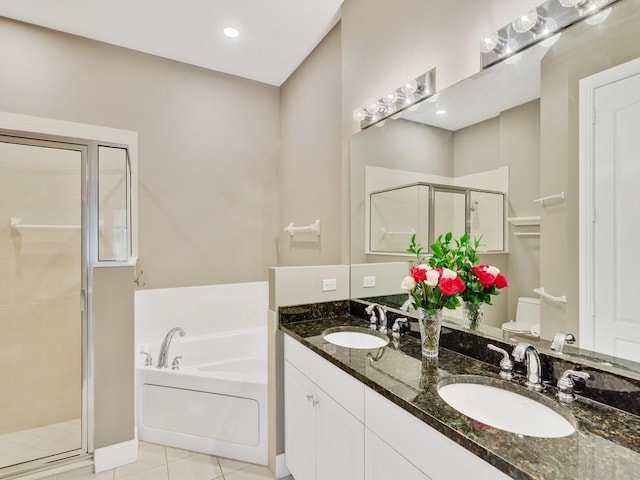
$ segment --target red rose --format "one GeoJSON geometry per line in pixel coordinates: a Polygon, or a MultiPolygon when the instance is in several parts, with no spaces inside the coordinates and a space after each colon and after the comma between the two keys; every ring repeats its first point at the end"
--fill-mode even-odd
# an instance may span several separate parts
{"type": "Polygon", "coordinates": [[[457,284],[458,288],[458,293],[461,293],[465,291],[466,287],[466,286],[463,280],[459,277],[458,277],[454,280],[457,284]]]}
{"type": "Polygon", "coordinates": [[[482,285],[484,288],[488,288],[495,284],[496,278],[494,275],[492,275],[485,270],[479,270],[474,272],[479,281],[482,285]]]}
{"type": "Polygon", "coordinates": [[[441,278],[440,280],[439,287],[442,294],[446,296],[450,296],[459,293],[459,286],[455,279],[447,278],[441,278]]]}
{"type": "Polygon", "coordinates": [[[426,279],[426,270],[416,267],[412,267],[410,271],[410,275],[412,276],[416,283],[424,282],[426,279]]]}
{"type": "Polygon", "coordinates": [[[499,290],[508,286],[508,282],[506,278],[502,274],[498,274],[495,281],[495,285],[499,290]]]}
{"type": "Polygon", "coordinates": [[[489,266],[490,265],[483,264],[481,265],[473,265],[471,269],[474,274],[480,271],[485,271],[489,266]]]}

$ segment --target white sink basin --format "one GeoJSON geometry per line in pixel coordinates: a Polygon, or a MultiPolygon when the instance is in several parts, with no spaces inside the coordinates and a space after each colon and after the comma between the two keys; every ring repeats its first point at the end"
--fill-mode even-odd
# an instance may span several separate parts
{"type": "Polygon", "coordinates": [[[360,327],[346,327],[336,327],[325,330],[322,334],[324,340],[338,346],[356,349],[375,349],[387,346],[389,342],[389,337],[374,330],[360,327]]]}
{"type": "Polygon", "coordinates": [[[576,429],[576,422],[572,415],[555,402],[541,395],[514,384],[488,378],[473,376],[462,376],[443,379],[438,386],[438,393],[445,402],[463,414],[487,425],[506,431],[532,437],[555,438],[571,435],[576,429]]]}

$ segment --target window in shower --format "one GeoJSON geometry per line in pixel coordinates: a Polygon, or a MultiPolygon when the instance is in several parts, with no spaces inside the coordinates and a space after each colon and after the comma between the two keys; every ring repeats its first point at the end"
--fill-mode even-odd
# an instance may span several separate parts
{"type": "Polygon", "coordinates": [[[128,161],[128,152],[126,148],[107,146],[100,145],[98,149],[98,206],[99,236],[98,261],[127,261],[130,249],[129,207],[128,203],[130,187],[130,173],[128,161]]]}

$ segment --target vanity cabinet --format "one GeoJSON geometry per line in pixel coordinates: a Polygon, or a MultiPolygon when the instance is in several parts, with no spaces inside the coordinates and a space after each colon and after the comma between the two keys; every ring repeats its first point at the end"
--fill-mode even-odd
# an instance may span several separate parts
{"type": "Polygon", "coordinates": [[[365,427],[365,480],[388,480],[392,479],[413,480],[432,480],[417,468],[403,456],[369,429],[365,427]]]}
{"type": "Polygon", "coordinates": [[[301,345],[285,341],[285,446],[287,467],[296,480],[364,480],[364,426],[362,421],[364,389],[362,384],[301,345]],[[341,399],[340,404],[335,397],[341,399]]]}
{"type": "Polygon", "coordinates": [[[453,478],[481,478],[485,480],[509,480],[510,477],[456,443],[411,414],[318,355],[292,338],[285,336],[285,448],[287,465],[295,480],[386,480],[390,478],[406,480],[449,480],[453,478]]]}
{"type": "Polygon", "coordinates": [[[405,459],[422,472],[431,480],[446,480],[462,478],[480,478],[484,480],[509,480],[510,477],[418,419],[408,412],[369,388],[365,388],[365,409],[366,427],[396,451],[401,452],[405,459]]]}

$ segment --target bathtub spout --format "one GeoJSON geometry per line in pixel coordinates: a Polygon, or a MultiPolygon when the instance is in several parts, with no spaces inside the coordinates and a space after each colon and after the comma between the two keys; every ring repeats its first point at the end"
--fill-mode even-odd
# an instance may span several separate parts
{"type": "Polygon", "coordinates": [[[173,335],[177,332],[182,336],[186,335],[184,331],[181,327],[174,327],[167,333],[163,341],[160,349],[158,361],[157,368],[168,368],[168,358],[169,350],[171,342],[173,335]]]}

